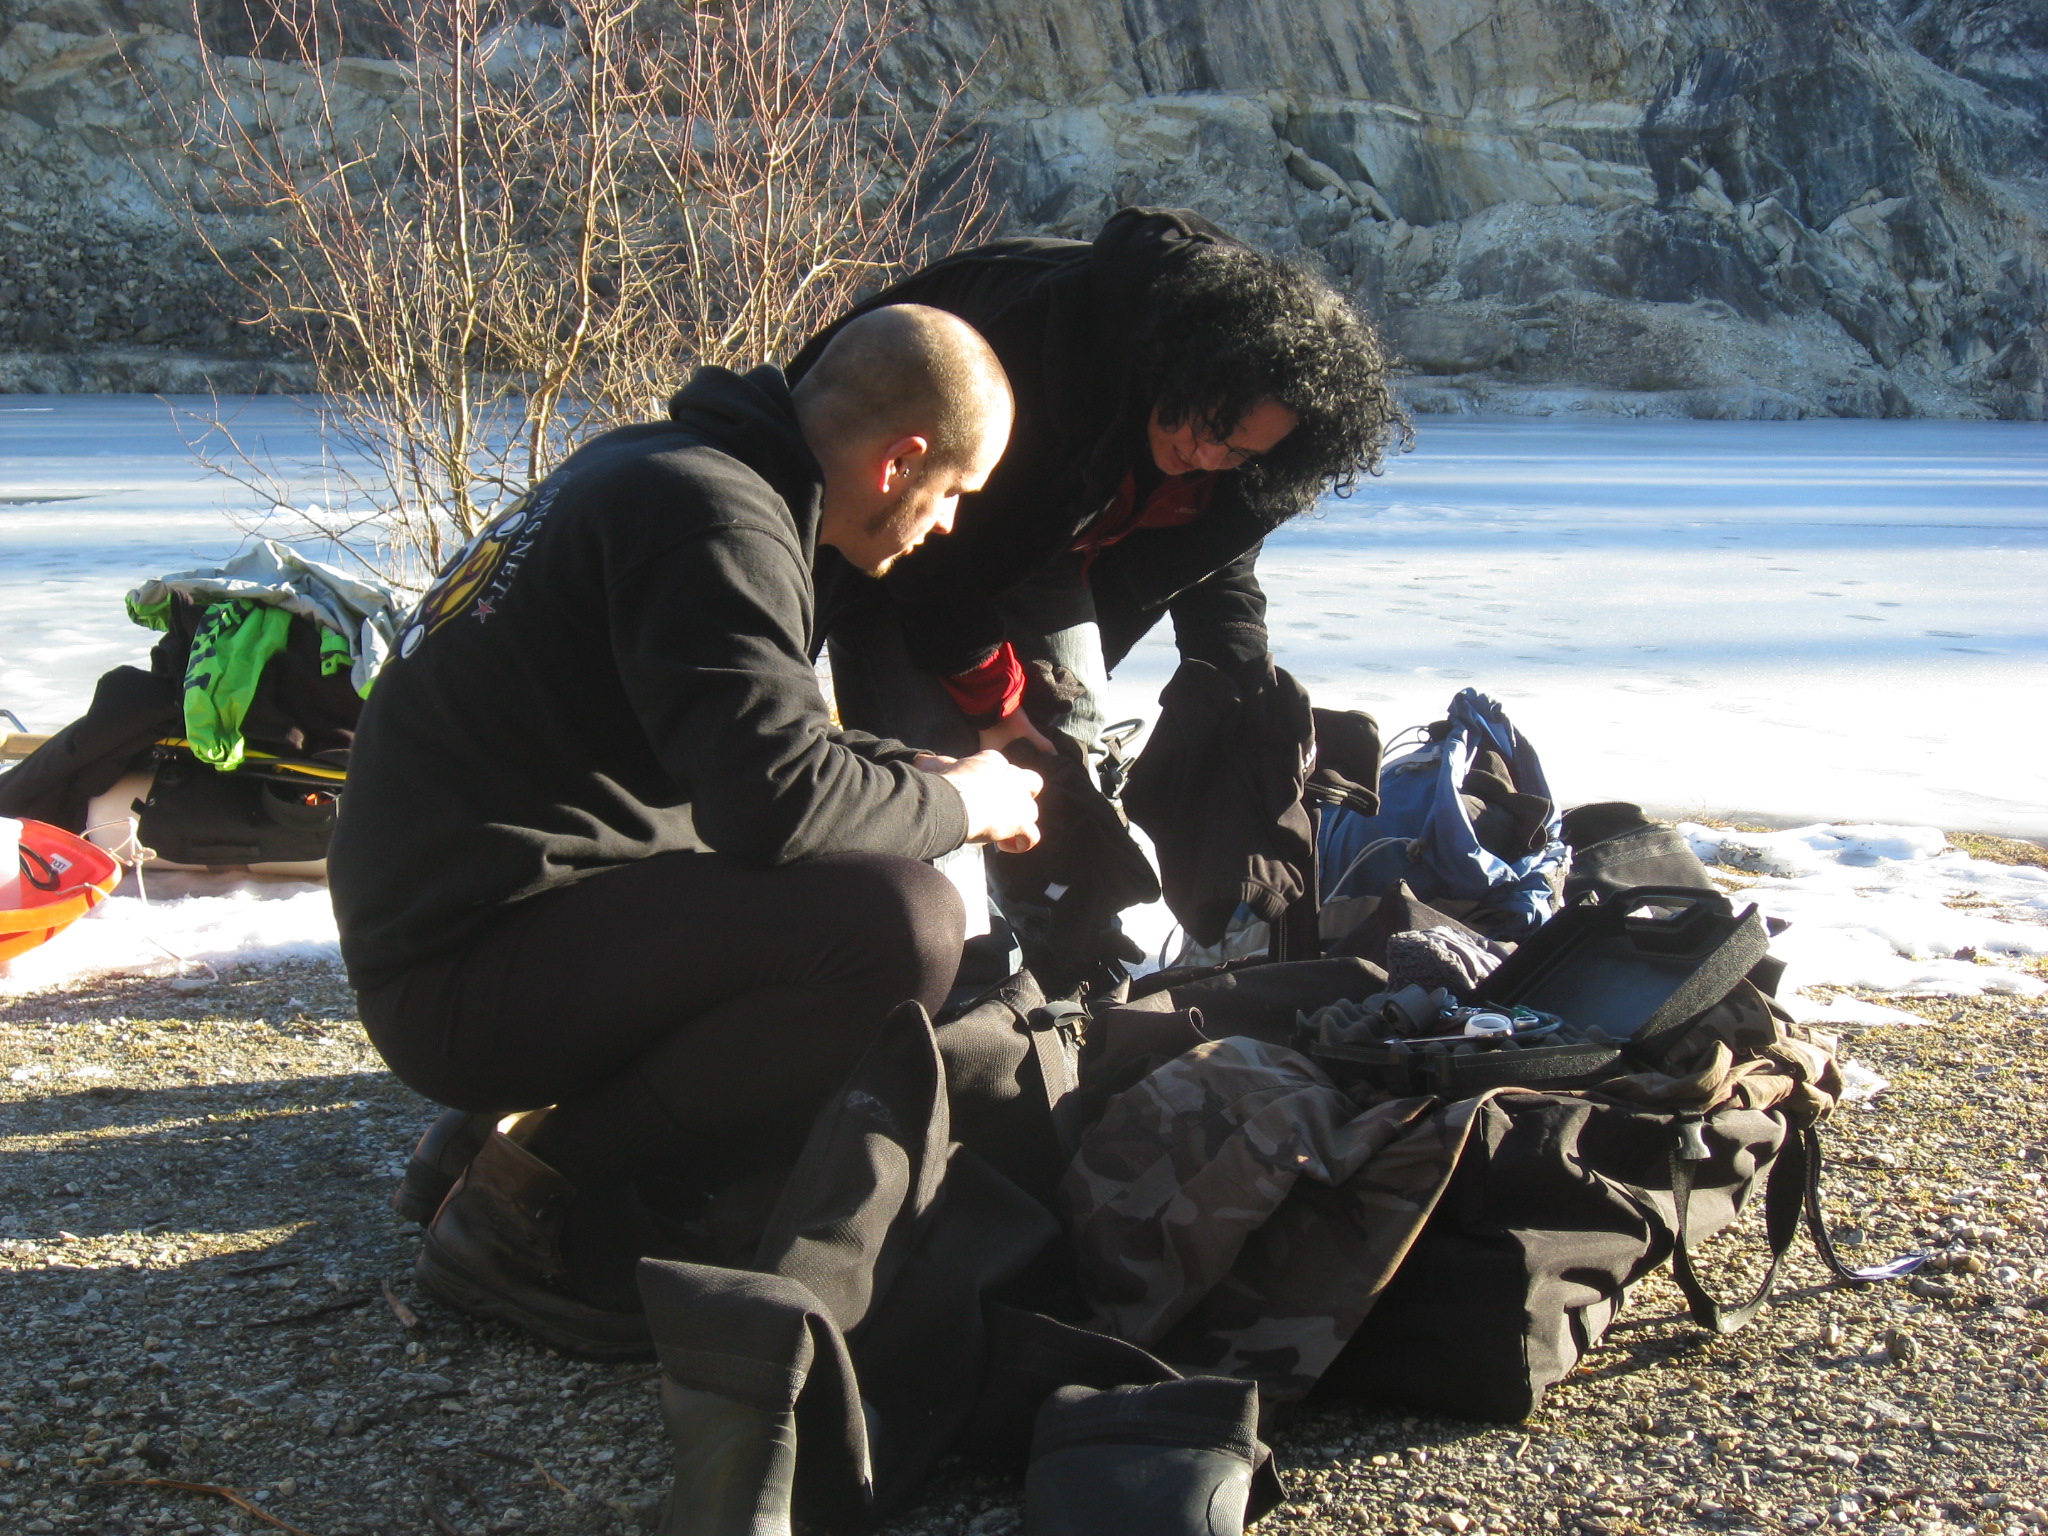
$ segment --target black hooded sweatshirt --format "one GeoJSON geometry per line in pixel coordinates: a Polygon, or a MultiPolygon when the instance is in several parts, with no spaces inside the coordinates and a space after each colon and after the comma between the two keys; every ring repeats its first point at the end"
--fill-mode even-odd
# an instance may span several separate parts
{"type": "MultiPolygon", "coordinates": [[[[1128,472],[1151,461],[1145,429],[1157,394],[1138,373],[1138,342],[1154,288],[1171,283],[1197,247],[1233,242],[1193,212],[1137,208],[1115,214],[1093,242],[1029,238],[997,242],[947,257],[876,295],[809,342],[787,366],[792,381],[802,378],[846,318],[889,303],[920,303],[956,314],[985,335],[1010,377],[1018,412],[1008,448],[983,491],[962,498],[954,531],[900,560],[883,583],[899,611],[910,656],[923,670],[950,677],[982,664],[1005,638],[995,599],[1055,559],[1110,505],[1128,472]]],[[[1108,662],[1113,666],[1170,610],[1182,654],[1227,670],[1268,650],[1264,597],[1252,569],[1262,540],[1287,514],[1248,502],[1243,477],[1224,472],[1200,517],[1182,527],[1142,529],[1099,552],[1088,569],[1108,662]]],[[[869,579],[835,558],[820,566],[826,616],[868,588],[869,579]]]]}
{"type": "Polygon", "coordinates": [[[491,524],[444,571],[411,617],[363,712],[329,861],[330,885],[352,983],[370,989],[464,940],[507,904],[657,853],[706,848],[765,866],[851,850],[930,858],[959,846],[968,831],[960,797],[942,778],[912,767],[912,748],[833,728],[811,664],[821,472],[801,437],[785,379],[771,366],[744,375],[704,368],[678,396],[672,421],[614,430],[586,444],[491,524]]]}

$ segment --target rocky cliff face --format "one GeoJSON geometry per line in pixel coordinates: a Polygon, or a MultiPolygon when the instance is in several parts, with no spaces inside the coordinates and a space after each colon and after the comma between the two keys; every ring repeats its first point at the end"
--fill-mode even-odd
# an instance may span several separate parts
{"type": "Polygon", "coordinates": [[[1312,250],[1377,309],[1421,380],[1422,403],[1542,406],[1564,385],[1601,393],[1614,408],[1716,415],[1974,413],[2041,418],[2048,339],[2048,11],[2035,0],[1932,0],[1918,8],[1839,0],[1249,0],[1206,6],[1183,0],[926,0],[908,78],[984,58],[983,89],[1009,197],[1023,222],[1083,233],[1120,202],[1187,201],[1275,250],[1312,250]]]}
{"type": "MultiPolygon", "coordinates": [[[[1001,194],[1017,227],[1085,235],[1126,202],[1189,204],[1259,245],[1320,261],[1381,317],[1412,372],[1409,395],[1423,409],[1590,409],[1716,416],[1963,414],[2048,419],[2048,11],[2035,0],[1268,0],[908,0],[914,25],[896,57],[897,85],[912,91],[971,68],[1001,194]]],[[[186,24],[179,0],[0,0],[0,260],[0,382],[132,387],[234,348],[207,299],[213,281],[127,168],[117,38],[186,24]]],[[[244,384],[265,366],[247,356],[235,365],[244,384]]]]}

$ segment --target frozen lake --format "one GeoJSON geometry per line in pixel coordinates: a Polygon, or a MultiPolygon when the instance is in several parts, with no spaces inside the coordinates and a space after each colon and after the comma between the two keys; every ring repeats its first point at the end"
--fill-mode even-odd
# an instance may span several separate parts
{"type": "MultiPolygon", "coordinates": [[[[2033,836],[2048,836],[2048,731],[2041,692],[2048,651],[2048,427],[2029,424],[1828,421],[1772,423],[1421,419],[1417,449],[1355,495],[1281,531],[1262,558],[1276,652],[1324,704],[1370,710],[1388,733],[1436,718],[1459,687],[1476,686],[1497,697],[1543,753],[1553,784],[1567,802],[1626,797],[1672,813],[1905,822],[2033,836]]],[[[80,713],[100,672],[145,655],[152,636],[127,624],[120,599],[139,579],[222,559],[242,540],[230,513],[254,501],[194,466],[170,408],[150,397],[13,397],[0,404],[0,704],[45,731],[80,713]]],[[[235,402],[237,436],[262,456],[314,459],[318,445],[289,401],[235,402]]],[[[1116,680],[1123,713],[1147,713],[1174,660],[1164,631],[1133,655],[1116,680]]]]}

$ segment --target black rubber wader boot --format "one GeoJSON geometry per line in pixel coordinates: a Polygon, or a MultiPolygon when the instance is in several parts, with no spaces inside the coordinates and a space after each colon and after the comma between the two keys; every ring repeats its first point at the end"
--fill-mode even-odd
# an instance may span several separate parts
{"type": "Polygon", "coordinates": [[[986,1368],[972,1417],[961,1435],[960,1449],[973,1456],[1002,1463],[1021,1476],[1028,1465],[1037,1417],[1047,1400],[1061,1387],[1080,1386],[1102,1389],[1180,1380],[1180,1373],[1134,1344],[1032,1312],[994,1302],[988,1308],[988,1342],[986,1368]]]}
{"type": "Polygon", "coordinates": [[[807,1518],[833,1523],[859,1522],[869,1500],[868,1455],[859,1393],[844,1338],[814,1294],[786,1277],[650,1259],[639,1265],[638,1280],[662,1370],[661,1410],[674,1453],[674,1479],[656,1536],[790,1536],[793,1509],[799,1497],[797,1448],[802,1444],[802,1500],[807,1518]]]}
{"type": "Polygon", "coordinates": [[[1024,1536],[1241,1536],[1254,1500],[1254,1474],[1270,1454],[1257,1438],[1258,1403],[1255,1383],[1230,1378],[1195,1377],[1158,1384],[1102,1390],[1068,1386],[1053,1394],[1039,1414],[1025,1493],[1024,1536]]]}
{"type": "Polygon", "coordinates": [[[611,1311],[586,1303],[575,1294],[561,1250],[561,1233],[576,1190],[559,1173],[503,1133],[493,1132],[435,1215],[414,1270],[421,1287],[462,1311],[519,1326],[564,1353],[597,1360],[644,1359],[652,1353],[646,1320],[640,1313],[611,1311]]]}
{"type": "Polygon", "coordinates": [[[427,1127],[413,1150],[403,1176],[391,1199],[392,1208],[400,1217],[423,1226],[430,1224],[445,1198],[496,1128],[498,1115],[446,1110],[427,1127]]]}

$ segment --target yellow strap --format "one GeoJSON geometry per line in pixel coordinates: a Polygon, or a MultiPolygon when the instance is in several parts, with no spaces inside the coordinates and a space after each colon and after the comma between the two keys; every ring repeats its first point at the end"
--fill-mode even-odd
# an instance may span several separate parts
{"type": "MultiPolygon", "coordinates": [[[[244,760],[261,762],[283,770],[334,783],[345,782],[346,770],[328,765],[289,759],[251,749],[244,752],[244,760]]],[[[156,745],[190,750],[189,742],[182,738],[163,738],[156,745]]]]}

